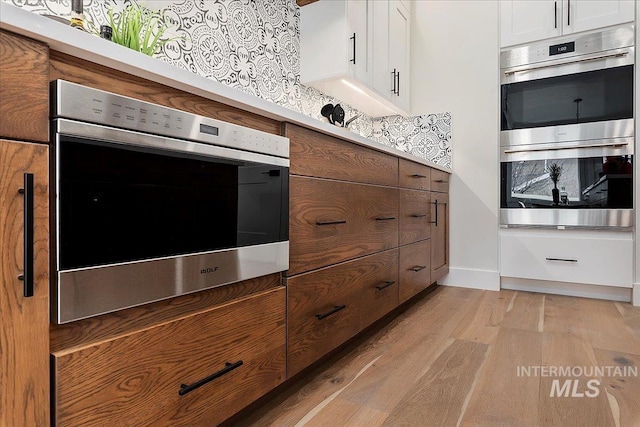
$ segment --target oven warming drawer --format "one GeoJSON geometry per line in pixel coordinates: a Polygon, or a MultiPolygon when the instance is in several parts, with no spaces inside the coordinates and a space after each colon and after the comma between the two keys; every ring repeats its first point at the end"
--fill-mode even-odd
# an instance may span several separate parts
{"type": "Polygon", "coordinates": [[[500,225],[510,227],[568,227],[591,228],[595,229],[604,228],[612,228],[621,229],[633,227],[634,223],[634,209],[628,209],[519,209],[515,208],[505,209],[500,209],[500,225]]]}
{"type": "Polygon", "coordinates": [[[289,241],[278,242],[209,252],[102,266],[62,271],[58,273],[57,293],[58,297],[57,304],[53,306],[53,320],[58,323],[64,323],[202,290],[287,270],[289,261],[289,241]]]}

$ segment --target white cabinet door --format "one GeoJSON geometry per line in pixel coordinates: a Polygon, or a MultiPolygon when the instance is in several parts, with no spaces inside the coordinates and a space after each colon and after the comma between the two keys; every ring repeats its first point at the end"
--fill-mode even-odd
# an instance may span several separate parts
{"type": "Polygon", "coordinates": [[[388,99],[391,99],[392,78],[389,66],[389,2],[385,1],[375,1],[372,2],[372,24],[373,32],[372,36],[373,46],[372,56],[373,62],[372,70],[373,78],[373,87],[379,94],[388,99]]]}
{"type": "Polygon", "coordinates": [[[561,35],[562,33],[562,10],[561,1],[557,0],[504,0],[499,2],[500,6],[501,32],[501,47],[519,44],[561,35]]]}
{"type": "Polygon", "coordinates": [[[372,45],[371,40],[372,35],[371,14],[370,9],[374,0],[348,0],[347,5],[348,35],[347,45],[348,61],[353,70],[353,74],[358,81],[370,85],[372,80],[371,65],[372,65],[371,58],[372,45]]]}
{"type": "Polygon", "coordinates": [[[410,91],[409,83],[410,79],[410,16],[408,11],[400,0],[393,0],[389,2],[390,12],[389,51],[389,67],[395,74],[395,85],[392,84],[393,91],[391,101],[404,111],[409,111],[410,91]]]}
{"type": "Polygon", "coordinates": [[[565,0],[563,4],[563,34],[567,34],[629,22],[634,21],[634,0],[565,0]]]}

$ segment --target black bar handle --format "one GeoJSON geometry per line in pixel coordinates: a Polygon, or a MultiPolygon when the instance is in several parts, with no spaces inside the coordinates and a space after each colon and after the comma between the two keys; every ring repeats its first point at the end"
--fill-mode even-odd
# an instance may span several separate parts
{"type": "Polygon", "coordinates": [[[434,224],[435,224],[436,228],[438,225],[438,202],[439,201],[435,200],[436,201],[432,203],[435,205],[435,221],[432,221],[429,223],[434,224]]]}
{"type": "Polygon", "coordinates": [[[374,287],[379,291],[380,291],[391,286],[396,282],[394,281],[387,281],[384,284],[384,285],[374,287]]]}
{"type": "Polygon", "coordinates": [[[440,183],[446,183],[447,181],[443,179],[438,179],[433,182],[440,183]]]}
{"type": "Polygon", "coordinates": [[[414,214],[410,215],[411,217],[416,218],[426,217],[429,214],[414,214]]]}
{"type": "Polygon", "coordinates": [[[378,221],[383,221],[394,220],[397,218],[393,216],[384,217],[384,216],[382,217],[376,217],[375,220],[378,221]]]}
{"type": "Polygon", "coordinates": [[[348,221],[344,220],[338,220],[334,221],[318,221],[317,220],[316,225],[320,226],[331,225],[340,224],[344,224],[348,221]]]}
{"type": "Polygon", "coordinates": [[[409,269],[415,272],[418,272],[426,268],[426,266],[422,266],[418,265],[419,266],[415,266],[409,269]]]}
{"type": "Polygon", "coordinates": [[[350,40],[353,40],[353,59],[349,61],[352,62],[355,66],[356,62],[356,33],[354,32],[352,37],[350,37],[350,40]]]}
{"type": "Polygon", "coordinates": [[[567,21],[567,25],[570,26],[570,0],[568,0],[567,3],[568,6],[567,11],[567,16],[568,14],[567,19],[568,17],[567,21]]]}
{"type": "Polygon", "coordinates": [[[554,2],[554,28],[558,29],[557,28],[557,2],[558,1],[554,2]]]}
{"type": "Polygon", "coordinates": [[[396,94],[396,71],[395,67],[392,73],[391,72],[392,76],[393,84],[392,93],[396,94]]]}
{"type": "Polygon", "coordinates": [[[397,96],[400,96],[400,72],[398,71],[396,75],[397,77],[398,82],[397,85],[397,93],[396,91],[397,96]]]}
{"type": "Polygon", "coordinates": [[[209,376],[190,385],[181,384],[178,394],[182,396],[212,381],[222,376],[243,365],[243,361],[239,359],[239,361],[235,363],[225,362],[225,368],[209,376]]]}
{"type": "Polygon", "coordinates": [[[414,174],[412,175],[411,176],[411,177],[416,178],[427,178],[427,176],[419,174],[414,174]]]}
{"type": "Polygon", "coordinates": [[[548,258],[544,258],[548,261],[552,261],[569,262],[576,263],[579,261],[576,259],[568,259],[558,258],[554,258],[546,257],[548,258]]]}
{"type": "Polygon", "coordinates": [[[325,319],[326,318],[346,308],[346,305],[342,305],[338,306],[335,306],[333,309],[326,313],[322,314],[316,314],[316,318],[319,320],[325,319]]]}
{"type": "Polygon", "coordinates": [[[18,279],[24,282],[23,287],[23,293],[25,297],[33,297],[34,293],[34,203],[34,175],[31,173],[24,173],[24,187],[19,189],[19,193],[24,195],[24,272],[18,276],[18,279]]]}

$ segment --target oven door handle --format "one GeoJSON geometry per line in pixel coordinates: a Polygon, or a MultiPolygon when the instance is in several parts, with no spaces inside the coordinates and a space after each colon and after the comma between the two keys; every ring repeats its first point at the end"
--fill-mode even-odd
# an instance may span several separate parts
{"type": "Polygon", "coordinates": [[[503,72],[506,76],[518,73],[533,71],[541,69],[556,67],[571,64],[580,63],[604,59],[615,58],[623,57],[629,54],[629,50],[625,50],[625,51],[589,57],[560,62],[552,64],[546,64],[532,67],[511,69],[503,72]]]}
{"type": "Polygon", "coordinates": [[[622,147],[628,145],[628,142],[615,142],[617,143],[594,144],[575,146],[552,147],[536,148],[512,149],[504,151],[504,154],[523,153],[528,152],[551,151],[588,148],[613,147],[622,147]]]}

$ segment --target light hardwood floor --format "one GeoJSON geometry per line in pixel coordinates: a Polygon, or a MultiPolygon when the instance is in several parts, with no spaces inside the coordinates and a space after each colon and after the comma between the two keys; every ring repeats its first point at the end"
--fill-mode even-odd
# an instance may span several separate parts
{"type": "Polygon", "coordinates": [[[449,287],[440,287],[419,299],[386,325],[368,333],[321,364],[290,382],[262,401],[230,420],[228,425],[241,426],[526,426],[609,426],[640,427],[640,309],[624,303],[512,291],[493,292],[449,287]],[[565,377],[551,369],[567,368],[583,370],[582,375],[565,377]],[[606,372],[587,372],[597,367],[606,372]],[[531,375],[526,375],[522,367],[528,367],[531,375]]]}

